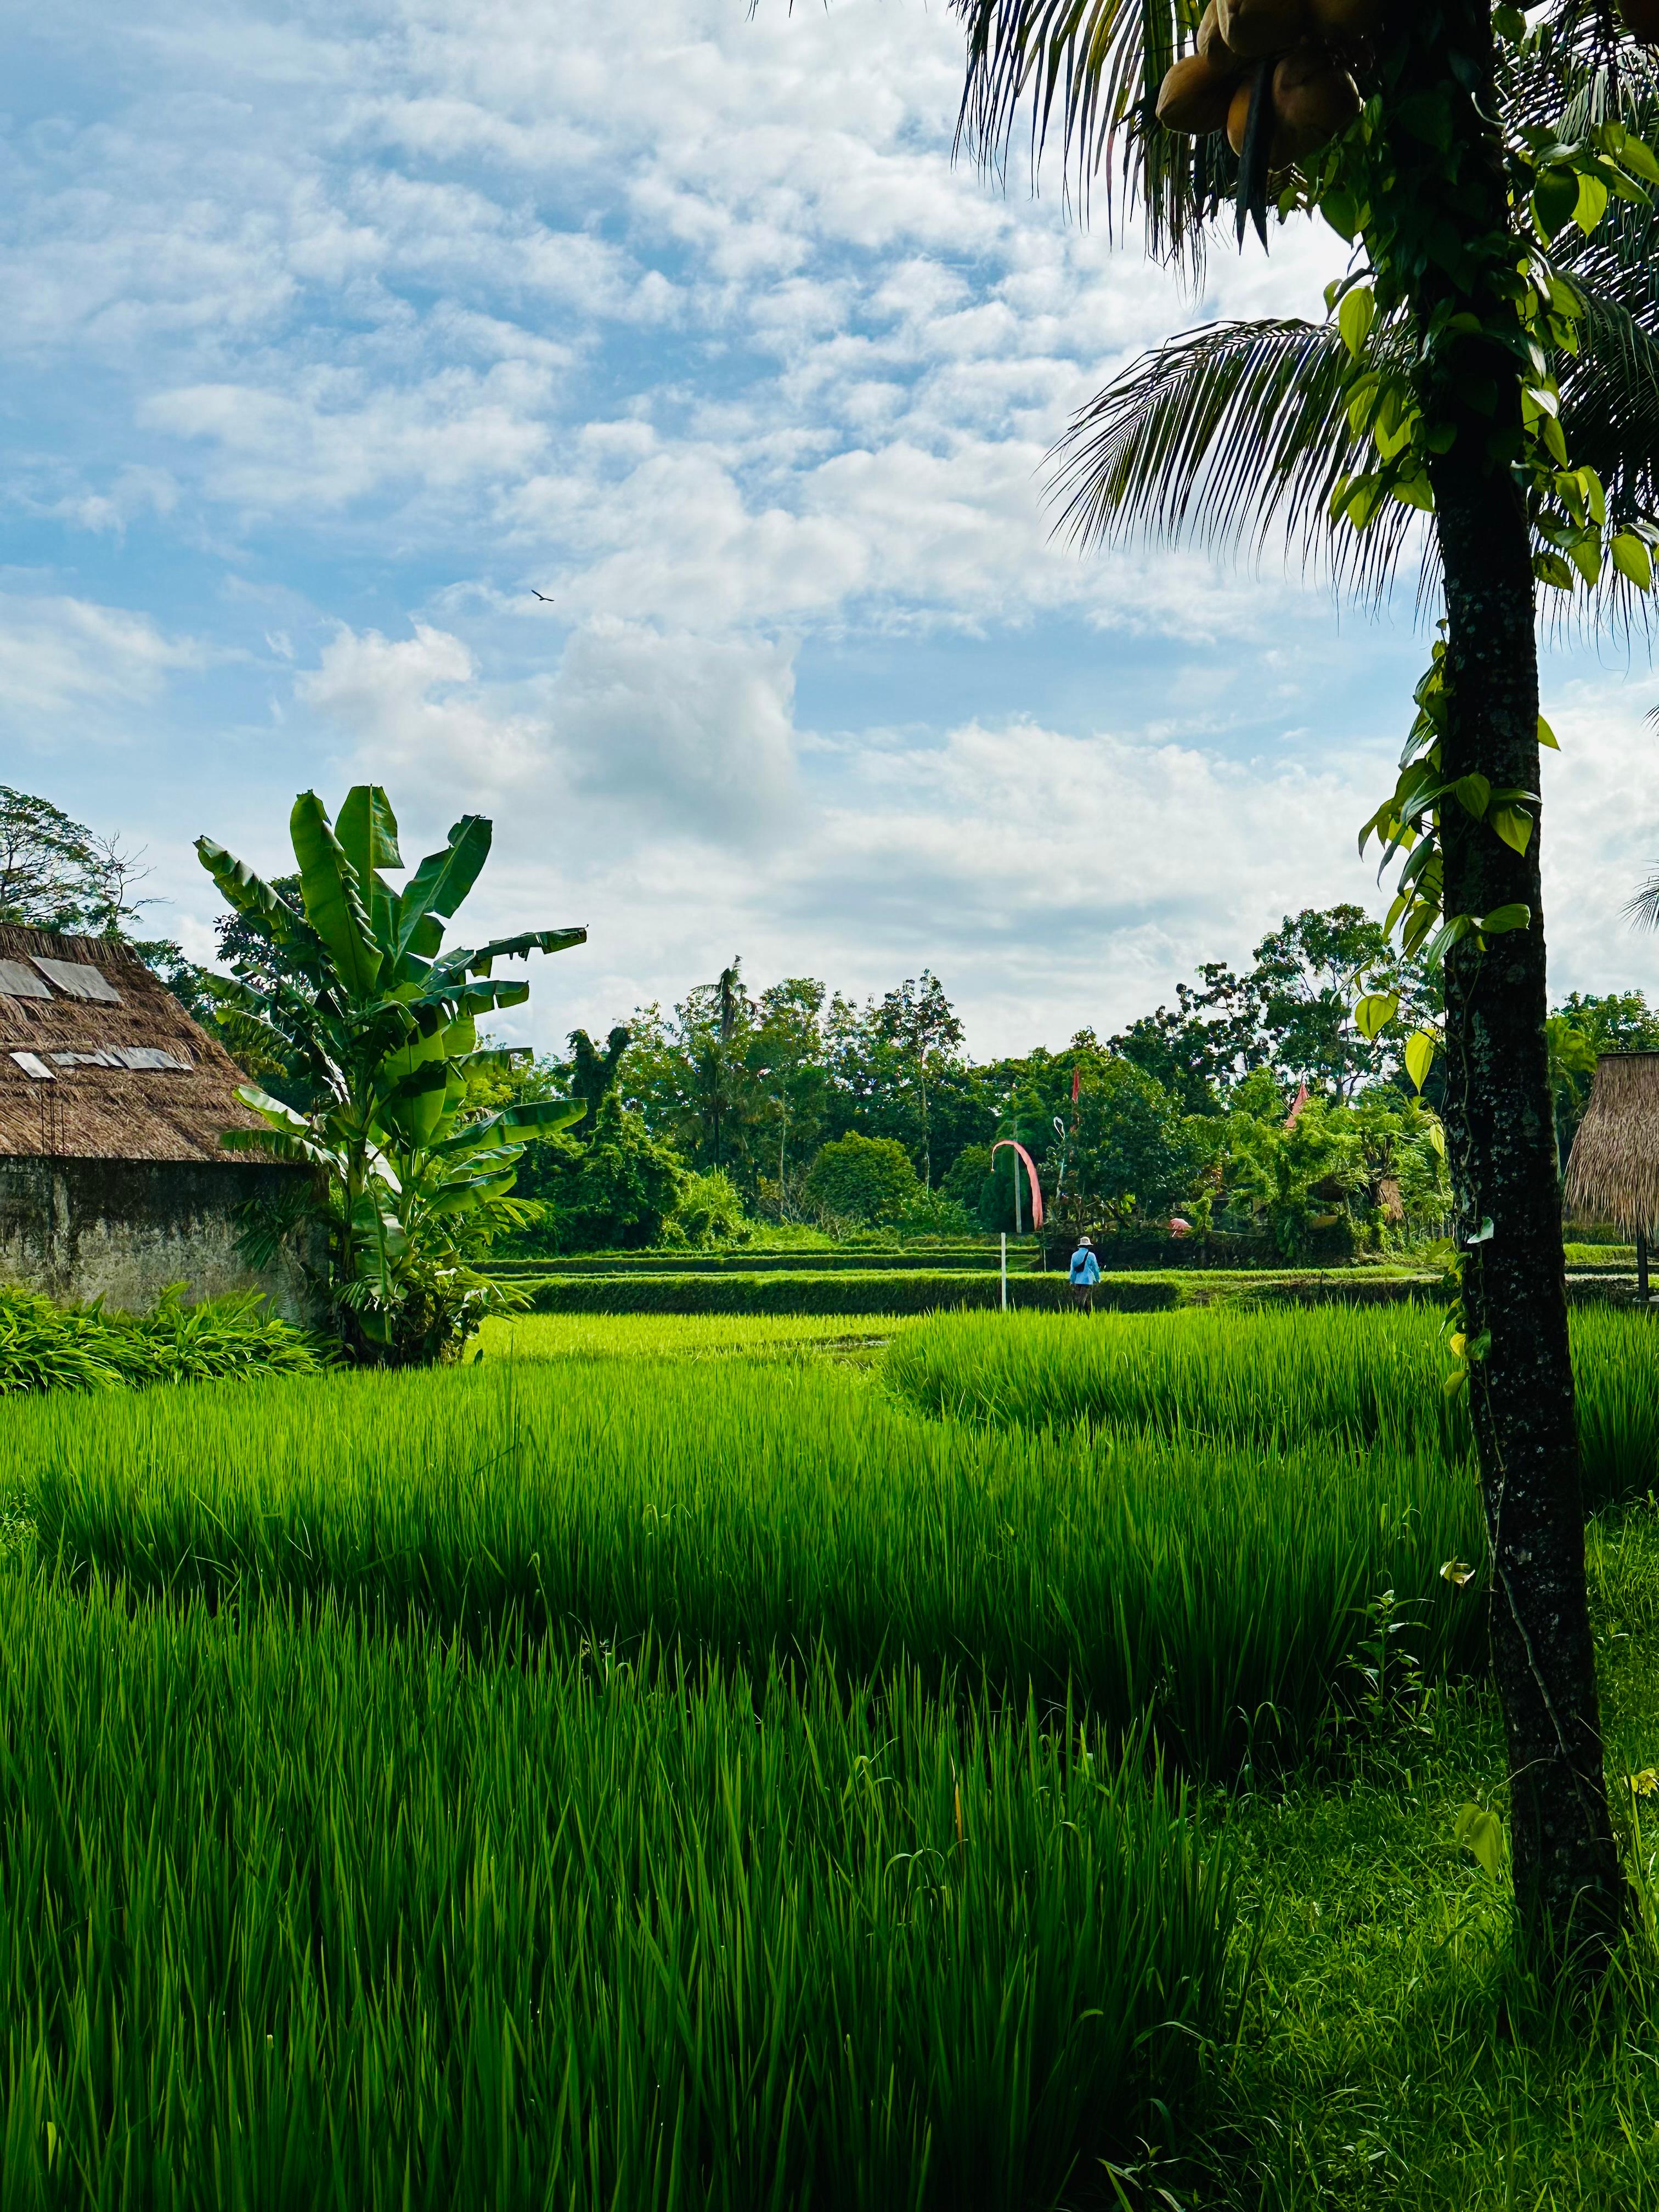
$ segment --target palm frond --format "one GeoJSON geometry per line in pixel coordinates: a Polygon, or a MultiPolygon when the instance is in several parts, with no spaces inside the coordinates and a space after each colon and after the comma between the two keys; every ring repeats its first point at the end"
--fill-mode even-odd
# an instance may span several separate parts
{"type": "MultiPolygon", "coordinates": [[[[1352,365],[1334,325],[1286,320],[1215,325],[1180,335],[1136,361],[1081,411],[1052,455],[1054,489],[1062,502],[1057,526],[1086,550],[1134,534],[1256,556],[1278,532],[1309,562],[1328,562],[1335,585],[1364,601],[1383,596],[1412,538],[1422,538],[1424,599],[1435,590],[1435,548],[1410,509],[1387,505],[1363,535],[1329,521],[1328,501],[1340,477],[1367,465],[1370,441],[1351,428],[1346,409],[1352,365]]],[[[1584,349],[1562,375],[1562,421],[1571,452],[1601,477],[1613,517],[1659,528],[1659,335],[1638,320],[1624,301],[1583,283],[1587,308],[1584,349]]],[[[1647,602],[1610,569],[1590,603],[1574,601],[1589,621],[1641,623],[1647,602]]],[[[1404,357],[1404,328],[1381,333],[1381,349],[1404,357]]]]}
{"type": "Polygon", "coordinates": [[[1053,134],[1059,135],[1066,178],[1086,212],[1097,179],[1104,187],[1109,233],[1120,231],[1139,208],[1144,212],[1148,247],[1156,258],[1202,272],[1205,223],[1234,192],[1238,167],[1224,135],[1194,139],[1165,131],[1155,119],[1158,90],[1169,65],[1194,46],[1200,9],[1195,0],[951,0],[966,28],[967,68],[957,141],[985,166],[1002,169],[1020,112],[1030,106],[1031,162],[1035,178],[1053,134]]]}
{"type": "Polygon", "coordinates": [[[1650,878],[1626,903],[1621,911],[1633,928],[1659,929],[1659,875],[1650,878]]]}
{"type": "MultiPolygon", "coordinates": [[[[1286,320],[1215,325],[1182,334],[1137,361],[1082,410],[1054,454],[1055,490],[1064,499],[1058,526],[1086,549],[1136,532],[1168,542],[1187,539],[1228,551],[1258,553],[1277,531],[1309,558],[1328,558],[1338,582],[1363,598],[1381,596],[1412,531],[1413,517],[1403,507],[1385,508],[1363,536],[1330,524],[1328,505],[1339,477],[1362,465],[1370,441],[1350,428],[1346,402],[1353,365],[1334,325],[1286,320]]],[[[1402,346],[1403,339],[1384,333],[1384,346],[1402,346]]]]}
{"type": "Polygon", "coordinates": [[[1506,117],[1513,123],[1575,137],[1590,125],[1614,117],[1638,129],[1635,110],[1652,96],[1656,79],[1653,58],[1623,33],[1613,0],[1555,0],[1546,17],[1534,18],[1534,33],[1522,58],[1508,60],[1500,92],[1506,117]]]}

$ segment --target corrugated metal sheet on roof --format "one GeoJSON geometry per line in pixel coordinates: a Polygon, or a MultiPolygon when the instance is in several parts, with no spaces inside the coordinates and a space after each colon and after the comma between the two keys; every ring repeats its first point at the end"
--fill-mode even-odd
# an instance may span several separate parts
{"type": "Polygon", "coordinates": [[[135,955],[110,941],[0,925],[0,1156],[234,1163],[218,1141],[223,1129],[263,1126],[235,1093],[244,1077],[222,1046],[196,1023],[135,955]],[[14,989],[18,970],[39,989],[14,989]]]}
{"type": "Polygon", "coordinates": [[[112,980],[93,961],[70,960],[34,956],[33,963],[55,991],[72,999],[111,1004],[120,1004],[120,993],[112,980]]]}

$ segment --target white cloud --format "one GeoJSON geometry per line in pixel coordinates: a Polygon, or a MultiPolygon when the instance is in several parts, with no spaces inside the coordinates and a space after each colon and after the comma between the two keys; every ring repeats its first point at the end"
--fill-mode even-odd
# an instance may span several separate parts
{"type": "Polygon", "coordinates": [[[406,641],[342,630],[295,687],[299,700],[353,740],[355,773],[392,785],[402,777],[423,792],[465,790],[510,817],[535,819],[573,845],[638,846],[641,839],[747,844],[779,833],[796,790],[791,654],[775,642],[700,639],[602,617],[574,633],[554,675],[517,684],[481,682],[471,652],[457,636],[421,624],[406,641]]]}
{"type": "Polygon", "coordinates": [[[1645,988],[1659,997],[1659,939],[1632,934],[1622,912],[1626,901],[1659,866],[1659,737],[1644,719],[1656,693],[1652,679],[1629,681],[1605,676],[1582,676],[1545,690],[1545,705],[1562,750],[1545,756],[1541,842],[1546,929],[1550,947],[1553,994],[1559,997],[1570,988],[1645,988]]]}
{"type": "Polygon", "coordinates": [[[64,725],[93,709],[100,732],[106,731],[118,709],[134,701],[150,702],[161,696],[171,672],[205,667],[210,656],[196,640],[168,636],[143,615],[66,596],[0,593],[0,695],[6,722],[22,741],[64,740],[85,729],[78,720],[73,731],[64,725]]]}
{"type": "MultiPolygon", "coordinates": [[[[1369,884],[1347,834],[1381,770],[1373,749],[1322,775],[1273,760],[1241,764],[1207,747],[1110,727],[1079,737],[1018,720],[995,728],[972,722],[921,748],[872,738],[800,739],[793,727],[789,656],[774,645],[670,636],[613,619],[575,632],[553,675],[516,685],[486,682],[459,639],[422,626],[407,641],[342,632],[295,687],[301,702],[350,738],[353,775],[386,781],[435,816],[459,788],[495,816],[498,863],[482,896],[504,921],[514,897],[544,903],[544,881],[585,901],[595,962],[630,980],[623,997],[670,996],[741,945],[757,973],[815,971],[860,990],[933,963],[975,1012],[978,1049],[1126,1019],[1201,959],[1255,939],[1291,906],[1364,896],[1369,884]]],[[[621,1008],[614,981],[582,998],[583,1018],[608,1018],[621,1008]]]]}

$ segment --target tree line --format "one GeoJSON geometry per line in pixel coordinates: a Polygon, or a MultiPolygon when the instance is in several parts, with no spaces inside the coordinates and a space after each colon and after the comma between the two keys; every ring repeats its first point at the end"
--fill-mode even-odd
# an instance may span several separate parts
{"type": "MultiPolygon", "coordinates": [[[[1357,906],[1286,916],[1241,969],[1206,962],[1164,1002],[1103,1038],[1086,1026],[1064,1044],[976,1060],[942,981],[929,969],[860,1002],[808,975],[750,988],[738,960],[670,1006],[643,1005],[598,1042],[578,1029],[562,1056],[500,1055],[475,1062],[465,1111],[478,1117],[568,1097],[580,1118],[524,1153],[518,1166],[516,1244],[559,1251],[720,1242],[750,1224],[923,1237],[1030,1229],[1030,1182],[1001,1139],[1015,1139],[1036,1161],[1050,1221],[1064,1234],[1167,1239],[1172,1218],[1196,1237],[1253,1236],[1279,1256],[1339,1256],[1437,1232],[1449,1209],[1435,1068],[1420,1095],[1402,1068],[1399,1034],[1438,1018],[1435,978],[1357,906]],[[1353,1009],[1374,990],[1397,997],[1404,1019],[1380,1035],[1366,1035],[1353,1009]]],[[[194,964],[173,939],[141,934],[143,859],[37,796],[0,787],[0,920],[118,938],[134,947],[267,1093],[300,1113],[315,1105],[312,1072],[247,1015],[245,993],[312,987],[266,930],[234,908],[218,917],[215,967],[194,964]]],[[[1584,1107],[1598,1052],[1659,1048],[1659,1013],[1635,992],[1568,995],[1547,1018],[1550,1075],[1562,1158],[1584,1107]]],[[[273,879],[274,894],[299,905],[298,874],[273,879]]]]}
{"type": "MultiPolygon", "coordinates": [[[[943,982],[928,969],[862,1002],[799,975],[751,988],[738,959],[674,1004],[641,1006],[600,1043],[573,1031],[568,1057],[543,1059],[520,1073],[524,1095],[582,1096],[585,1120],[527,1159],[519,1186],[547,1209],[532,1239],[555,1249],[599,1249],[718,1238],[746,1218],[844,1234],[872,1228],[921,1237],[1030,1228],[1029,1180],[1001,1139],[1014,1138],[1035,1160],[1051,1221],[1061,1232],[1135,1241],[1177,1234],[1253,1237],[1276,1255],[1342,1257],[1441,1232],[1450,1206],[1437,1110],[1441,1075],[1431,1070],[1422,1094],[1403,1070],[1398,1036],[1364,1034],[1353,1012],[1367,988],[1388,988],[1418,1022],[1438,1013],[1435,983],[1421,960],[1404,957],[1363,909],[1349,905],[1287,916],[1240,970],[1208,962],[1166,1002],[1104,1037],[1085,1027],[1065,1044],[976,1060],[943,982]]],[[[1659,1018],[1638,992],[1567,999],[1549,1020],[1553,1075],[1564,1151],[1584,1103],[1597,1051],[1659,1041],[1659,1018]]]]}

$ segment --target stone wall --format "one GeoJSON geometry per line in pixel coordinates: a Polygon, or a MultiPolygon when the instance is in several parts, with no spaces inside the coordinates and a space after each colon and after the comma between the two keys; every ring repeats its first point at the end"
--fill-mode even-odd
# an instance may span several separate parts
{"type": "Polygon", "coordinates": [[[269,1295],[273,1310],[291,1321],[313,1326],[319,1319],[305,1273],[288,1255],[270,1269],[255,1273],[237,1252],[238,1209],[251,1199],[287,1190],[295,1170],[275,1164],[226,1160],[223,1164],[0,1157],[0,1281],[19,1282],[61,1301],[81,1303],[101,1297],[111,1309],[147,1310],[170,1284],[184,1282],[190,1300],[255,1287],[269,1295]]]}

